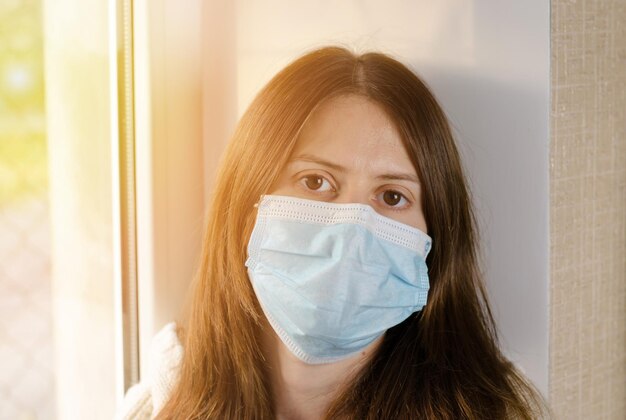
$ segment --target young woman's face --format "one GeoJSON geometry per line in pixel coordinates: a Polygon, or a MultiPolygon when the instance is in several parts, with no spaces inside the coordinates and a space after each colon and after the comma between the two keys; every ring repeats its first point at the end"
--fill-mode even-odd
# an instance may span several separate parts
{"type": "Polygon", "coordinates": [[[292,155],[270,193],[337,203],[361,203],[370,205],[380,214],[417,228],[428,233],[422,209],[420,184],[415,170],[403,146],[400,134],[392,121],[378,104],[359,95],[344,95],[331,99],[316,110],[303,128],[292,155]]]}

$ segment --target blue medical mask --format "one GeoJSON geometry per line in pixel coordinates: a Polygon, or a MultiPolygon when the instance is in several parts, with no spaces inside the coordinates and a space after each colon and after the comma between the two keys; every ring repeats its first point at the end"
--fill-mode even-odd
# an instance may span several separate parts
{"type": "Polygon", "coordinates": [[[425,260],[433,242],[427,234],[415,228],[376,213],[372,207],[362,204],[340,204],[275,195],[264,195],[260,201],[255,225],[249,241],[246,264],[249,276],[259,302],[270,324],[287,348],[302,361],[310,364],[327,363],[346,358],[362,350],[384,334],[386,330],[402,322],[426,304],[429,286],[428,271],[425,260]]]}

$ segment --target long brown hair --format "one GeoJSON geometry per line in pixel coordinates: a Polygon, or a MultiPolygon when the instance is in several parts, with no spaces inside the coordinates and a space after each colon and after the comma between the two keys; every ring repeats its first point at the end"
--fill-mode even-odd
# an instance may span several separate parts
{"type": "Polygon", "coordinates": [[[423,210],[433,245],[427,259],[431,286],[426,307],[388,331],[376,354],[345,389],[340,389],[327,411],[326,418],[375,419],[536,418],[543,406],[541,395],[500,352],[479,265],[476,223],[459,155],[445,114],[424,82],[400,62],[377,51],[358,55],[344,48],[333,46],[312,50],[283,69],[258,94],[241,119],[225,153],[210,206],[200,265],[193,283],[191,300],[179,333],[185,350],[177,384],[158,418],[207,419],[272,419],[275,415],[260,334],[263,316],[245,270],[246,247],[254,222],[254,205],[262,194],[268,193],[295,145],[300,130],[314,109],[329,98],[343,94],[361,94],[381,105],[398,126],[407,151],[423,185],[423,210]]]}

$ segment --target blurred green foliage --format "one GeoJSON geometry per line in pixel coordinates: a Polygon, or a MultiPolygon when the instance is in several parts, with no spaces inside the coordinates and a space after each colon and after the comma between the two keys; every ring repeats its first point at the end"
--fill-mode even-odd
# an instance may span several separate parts
{"type": "Polygon", "coordinates": [[[44,78],[42,5],[40,0],[0,0],[0,207],[26,196],[46,194],[47,187],[47,155],[44,116],[44,78]]]}

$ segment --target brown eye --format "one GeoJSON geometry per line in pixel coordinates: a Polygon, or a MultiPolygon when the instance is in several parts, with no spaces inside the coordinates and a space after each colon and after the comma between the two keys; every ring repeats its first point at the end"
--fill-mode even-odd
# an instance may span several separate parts
{"type": "Polygon", "coordinates": [[[384,192],[383,197],[384,202],[388,205],[392,206],[396,206],[402,199],[403,198],[402,194],[399,193],[395,191],[389,190],[384,192]]]}
{"type": "Polygon", "coordinates": [[[333,187],[330,183],[325,177],[317,175],[306,175],[299,179],[300,184],[304,186],[308,190],[318,192],[328,192],[333,191],[333,187]]]}
{"type": "Polygon", "coordinates": [[[393,190],[385,190],[377,195],[376,199],[379,203],[384,204],[388,208],[392,210],[403,210],[407,209],[411,207],[411,203],[409,199],[407,199],[405,195],[397,191],[393,190]]]}
{"type": "Polygon", "coordinates": [[[305,183],[308,188],[312,190],[316,190],[320,188],[322,186],[323,182],[323,178],[318,176],[306,176],[305,179],[305,183]]]}

